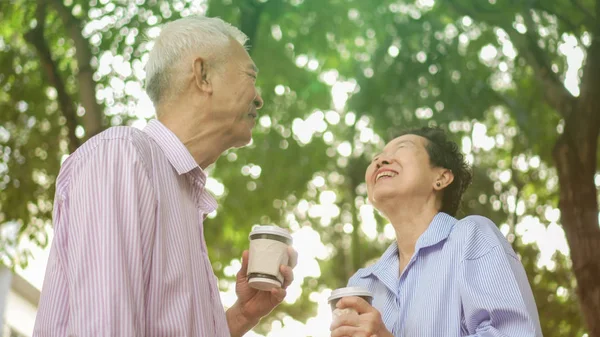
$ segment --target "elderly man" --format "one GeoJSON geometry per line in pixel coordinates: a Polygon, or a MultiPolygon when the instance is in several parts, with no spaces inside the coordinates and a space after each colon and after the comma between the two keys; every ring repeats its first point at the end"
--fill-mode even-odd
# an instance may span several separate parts
{"type": "Polygon", "coordinates": [[[216,278],[211,267],[203,234],[203,219],[216,208],[216,202],[205,188],[206,177],[204,169],[215,161],[228,148],[244,146],[251,140],[251,131],[263,102],[255,87],[257,69],[243,46],[248,38],[238,30],[220,19],[195,16],[174,21],[164,27],[150,55],[147,66],[147,90],[156,107],[158,120],[151,121],[143,131],[128,127],[111,128],[89,140],[66,160],[57,179],[54,215],[54,238],[33,336],[194,336],[211,337],[242,336],[284,299],[285,289],[292,281],[297,252],[290,248],[291,266],[280,266],[285,279],[283,288],[262,292],[249,288],[246,276],[248,252],[244,252],[236,284],[237,301],[226,313],[221,303],[216,278]]]}

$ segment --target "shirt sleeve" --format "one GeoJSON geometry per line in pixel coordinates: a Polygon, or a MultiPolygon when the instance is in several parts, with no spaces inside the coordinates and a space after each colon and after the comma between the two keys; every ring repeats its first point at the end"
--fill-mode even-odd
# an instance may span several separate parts
{"type": "Polygon", "coordinates": [[[67,232],[68,242],[66,269],[69,299],[69,321],[67,329],[70,336],[144,336],[145,316],[144,290],[149,276],[148,259],[153,232],[156,198],[146,169],[134,146],[128,141],[122,140],[106,140],[81,158],[73,175],[66,199],[67,232]]]}
{"type": "Polygon", "coordinates": [[[503,245],[498,245],[479,258],[463,260],[460,267],[460,292],[464,315],[463,333],[469,337],[542,337],[541,330],[535,302],[523,267],[517,257],[505,251],[503,245]]]}

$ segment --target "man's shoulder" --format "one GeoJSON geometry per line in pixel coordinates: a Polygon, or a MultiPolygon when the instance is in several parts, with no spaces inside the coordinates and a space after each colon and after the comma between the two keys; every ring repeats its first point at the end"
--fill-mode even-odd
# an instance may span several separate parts
{"type": "Polygon", "coordinates": [[[142,155],[151,148],[151,143],[150,139],[142,130],[127,126],[116,126],[107,129],[91,138],[79,147],[71,156],[74,158],[80,158],[91,154],[98,150],[98,147],[102,145],[108,145],[118,151],[123,148],[132,147],[138,153],[142,155]]]}
{"type": "Polygon", "coordinates": [[[467,260],[476,259],[486,254],[494,248],[502,246],[505,252],[510,255],[516,256],[510,244],[494,222],[485,216],[472,215],[457,221],[452,234],[455,242],[459,243],[463,251],[463,258],[467,260]]]}
{"type": "Polygon", "coordinates": [[[142,131],[133,127],[121,126],[109,128],[102,132],[92,137],[71,154],[67,158],[63,163],[56,181],[58,193],[62,193],[67,187],[72,177],[79,169],[84,164],[104,163],[107,159],[112,158],[122,163],[130,161],[140,161],[147,170],[151,167],[151,163],[152,143],[149,137],[142,131]]]}

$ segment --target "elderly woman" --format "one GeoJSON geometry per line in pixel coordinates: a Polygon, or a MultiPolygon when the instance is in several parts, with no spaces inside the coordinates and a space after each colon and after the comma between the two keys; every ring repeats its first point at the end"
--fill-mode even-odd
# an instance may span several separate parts
{"type": "Polygon", "coordinates": [[[359,297],[346,297],[336,304],[340,309],[351,308],[358,312],[342,315],[331,325],[332,337],[345,336],[376,337],[401,336],[407,337],[498,336],[542,336],[535,302],[523,267],[517,255],[493,222],[483,216],[469,216],[460,220],[454,218],[462,196],[472,178],[469,168],[455,143],[448,140],[441,129],[425,128],[405,132],[387,144],[381,153],[374,157],[366,172],[369,201],[388,218],[396,231],[396,240],[374,265],[359,270],[349,281],[349,286],[362,286],[374,294],[372,306],[359,297]]]}

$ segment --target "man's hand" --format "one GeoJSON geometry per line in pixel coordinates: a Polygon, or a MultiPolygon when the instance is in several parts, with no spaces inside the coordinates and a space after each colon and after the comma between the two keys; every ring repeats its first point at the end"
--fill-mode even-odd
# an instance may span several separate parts
{"type": "Polygon", "coordinates": [[[275,288],[268,291],[260,291],[251,287],[248,282],[247,274],[249,254],[247,250],[242,253],[242,266],[240,270],[237,274],[236,287],[237,301],[227,312],[229,326],[232,336],[240,336],[257,324],[260,319],[268,314],[278,305],[283,301],[286,295],[286,288],[293,282],[293,268],[297,265],[298,254],[291,246],[288,247],[289,261],[289,266],[280,265],[280,271],[284,278],[284,282],[282,288],[275,288]]]}
{"type": "Polygon", "coordinates": [[[356,312],[346,313],[341,315],[334,320],[330,328],[331,332],[331,337],[394,337],[386,328],[382,320],[380,312],[363,299],[359,297],[344,297],[335,305],[339,309],[352,309],[356,312]]]}

